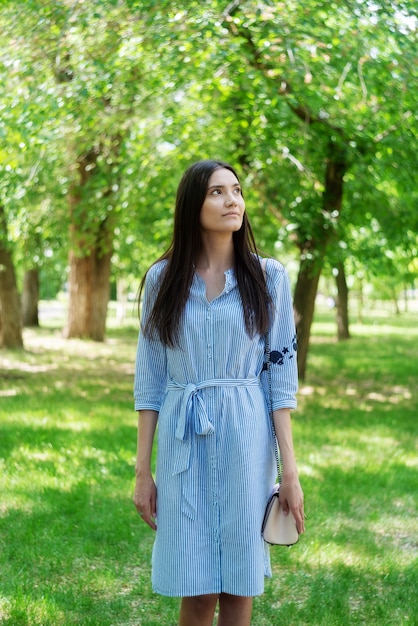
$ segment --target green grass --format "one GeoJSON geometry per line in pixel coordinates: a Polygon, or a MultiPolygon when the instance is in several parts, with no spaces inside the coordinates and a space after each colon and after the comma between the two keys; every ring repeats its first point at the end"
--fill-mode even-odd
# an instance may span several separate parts
{"type": "MultiPolygon", "coordinates": [[[[49,626],[155,626],[176,624],[179,601],[154,595],[150,586],[150,562],[153,534],[141,523],[131,502],[136,438],[136,416],[132,409],[132,386],[136,331],[111,329],[105,344],[74,340],[66,341],[52,328],[25,332],[25,352],[0,351],[0,624],[15,626],[36,625],[49,626]]],[[[331,315],[325,311],[316,316],[306,381],[301,385],[298,411],[294,413],[294,434],[307,511],[307,532],[293,548],[271,548],[274,578],[267,580],[265,594],[254,601],[253,625],[324,626],[418,624],[417,512],[416,508],[418,331],[416,315],[408,314],[396,318],[385,315],[367,317],[362,325],[352,325],[352,340],[337,344],[331,315]]]]}

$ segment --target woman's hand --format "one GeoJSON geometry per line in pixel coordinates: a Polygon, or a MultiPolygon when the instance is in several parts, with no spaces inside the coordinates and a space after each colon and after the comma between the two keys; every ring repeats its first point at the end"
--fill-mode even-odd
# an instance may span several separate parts
{"type": "Polygon", "coordinates": [[[157,529],[155,521],[156,517],[156,501],[157,495],[155,482],[151,474],[149,473],[144,474],[138,473],[136,477],[136,482],[133,500],[136,508],[143,521],[149,525],[153,530],[157,529]]]}
{"type": "Polygon", "coordinates": [[[286,515],[290,512],[292,513],[295,519],[297,528],[299,534],[303,533],[305,529],[304,520],[305,520],[304,507],[304,498],[302,489],[297,475],[289,475],[283,474],[282,481],[280,486],[279,497],[283,511],[286,515]]]}

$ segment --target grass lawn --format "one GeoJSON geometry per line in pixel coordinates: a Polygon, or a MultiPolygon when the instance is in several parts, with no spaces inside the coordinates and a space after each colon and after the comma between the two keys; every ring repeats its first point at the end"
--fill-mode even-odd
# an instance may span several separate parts
{"type": "MultiPolygon", "coordinates": [[[[150,561],[154,533],[141,523],[132,503],[133,471],[136,440],[136,416],[132,408],[133,363],[137,331],[112,328],[104,344],[76,340],[64,341],[53,327],[25,331],[25,352],[0,351],[0,624],[15,626],[33,625],[52,626],[175,626],[179,601],[154,595],[150,586],[150,561]]],[[[417,504],[418,327],[416,314],[405,314],[397,318],[382,314],[366,317],[362,325],[352,325],[352,340],[337,344],[331,314],[324,311],[316,316],[306,381],[301,385],[298,411],[294,413],[294,435],[307,508],[307,532],[293,548],[271,548],[274,577],[266,581],[266,593],[254,601],[253,626],[344,626],[360,624],[382,626],[418,624],[417,504]]]]}

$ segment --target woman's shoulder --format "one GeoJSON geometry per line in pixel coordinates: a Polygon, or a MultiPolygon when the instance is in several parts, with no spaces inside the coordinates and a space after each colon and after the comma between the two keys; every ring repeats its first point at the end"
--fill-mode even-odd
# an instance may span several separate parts
{"type": "Polygon", "coordinates": [[[167,265],[167,260],[163,259],[156,262],[149,268],[147,272],[146,279],[148,281],[154,285],[159,282],[164,270],[167,265]]]}
{"type": "Polygon", "coordinates": [[[265,276],[267,285],[271,292],[275,291],[281,288],[284,284],[289,283],[289,278],[285,266],[281,262],[276,259],[271,257],[269,257],[262,259],[260,258],[265,276]]]}
{"type": "Polygon", "coordinates": [[[266,272],[269,277],[278,277],[286,274],[286,270],[284,266],[281,262],[276,259],[272,257],[259,257],[261,264],[263,268],[266,272]]]}

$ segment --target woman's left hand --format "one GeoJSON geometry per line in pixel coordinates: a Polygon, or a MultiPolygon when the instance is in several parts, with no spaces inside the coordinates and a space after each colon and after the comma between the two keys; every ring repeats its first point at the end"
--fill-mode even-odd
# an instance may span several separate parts
{"type": "Polygon", "coordinates": [[[304,519],[305,521],[304,506],[304,495],[297,475],[289,475],[283,474],[282,481],[280,487],[279,498],[285,515],[291,512],[295,519],[298,532],[301,535],[305,529],[304,519]]]}

